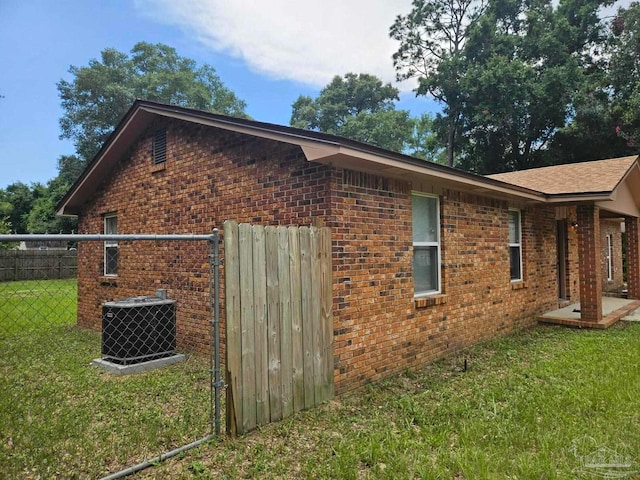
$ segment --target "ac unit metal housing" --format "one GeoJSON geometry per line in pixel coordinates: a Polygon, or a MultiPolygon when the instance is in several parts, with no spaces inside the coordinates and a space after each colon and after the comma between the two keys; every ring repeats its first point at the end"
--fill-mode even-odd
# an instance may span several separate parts
{"type": "Polygon", "coordinates": [[[102,356],[103,360],[122,365],[129,365],[171,356],[176,353],[176,329],[175,300],[169,300],[153,296],[141,296],[128,298],[104,303],[102,309],[102,356]]]}

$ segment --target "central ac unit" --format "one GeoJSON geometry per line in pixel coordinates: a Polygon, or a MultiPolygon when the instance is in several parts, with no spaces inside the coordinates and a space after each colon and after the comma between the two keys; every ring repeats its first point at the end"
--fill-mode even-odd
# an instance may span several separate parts
{"type": "Polygon", "coordinates": [[[176,353],[176,328],[175,301],[152,296],[142,296],[123,299],[104,303],[102,310],[102,356],[103,360],[122,365],[129,365],[171,356],[176,353]]]}

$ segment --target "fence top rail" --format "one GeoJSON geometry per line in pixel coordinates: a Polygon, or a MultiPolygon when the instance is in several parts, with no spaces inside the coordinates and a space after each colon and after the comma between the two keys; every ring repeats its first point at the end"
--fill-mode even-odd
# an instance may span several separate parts
{"type": "Polygon", "coordinates": [[[151,241],[214,241],[214,235],[181,235],[183,234],[167,235],[139,234],[35,234],[0,234],[0,242],[40,241],[65,241],[69,242],[80,241],[132,241],[136,240],[151,241]]]}

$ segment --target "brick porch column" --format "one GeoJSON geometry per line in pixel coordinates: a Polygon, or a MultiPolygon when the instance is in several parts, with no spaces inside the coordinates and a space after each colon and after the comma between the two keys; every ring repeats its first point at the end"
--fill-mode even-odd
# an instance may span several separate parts
{"type": "Polygon", "coordinates": [[[640,299],[640,254],[639,231],[639,219],[636,217],[625,217],[626,247],[627,281],[628,299],[640,299]]]}
{"type": "Polygon", "coordinates": [[[578,205],[577,210],[579,267],[580,299],[581,321],[596,322],[602,320],[602,284],[600,258],[600,234],[599,207],[592,205],[578,205]]]}

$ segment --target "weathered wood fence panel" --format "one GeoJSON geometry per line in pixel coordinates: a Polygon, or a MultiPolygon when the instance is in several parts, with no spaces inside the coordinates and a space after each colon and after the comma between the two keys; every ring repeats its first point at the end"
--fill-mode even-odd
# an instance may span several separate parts
{"type": "Polygon", "coordinates": [[[0,250],[0,281],[36,280],[57,279],[74,278],[77,274],[77,251],[71,250],[0,250]]]}
{"type": "Polygon", "coordinates": [[[300,410],[312,407],[328,400],[333,397],[333,349],[331,255],[330,228],[302,227],[262,227],[228,221],[224,223],[225,290],[227,333],[227,431],[232,434],[245,433],[263,424],[285,418],[300,410]]]}

